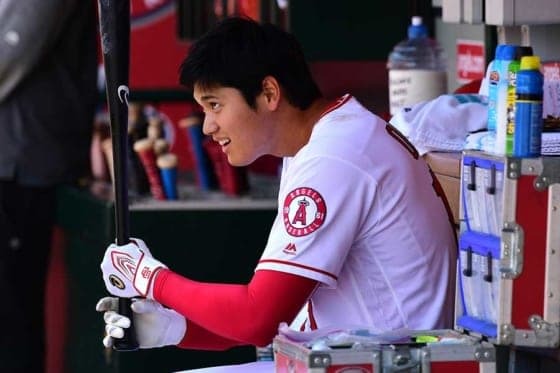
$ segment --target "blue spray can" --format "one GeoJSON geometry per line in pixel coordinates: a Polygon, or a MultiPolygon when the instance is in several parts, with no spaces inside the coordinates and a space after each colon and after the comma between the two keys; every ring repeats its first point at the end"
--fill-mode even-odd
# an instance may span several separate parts
{"type": "Polygon", "coordinates": [[[506,114],[507,121],[506,130],[506,150],[505,154],[508,156],[513,156],[513,144],[515,125],[515,113],[516,91],[516,77],[520,67],[520,61],[523,56],[533,56],[533,51],[531,46],[517,46],[515,58],[509,65],[508,70],[507,101],[506,114]]]}
{"type": "Polygon", "coordinates": [[[541,148],[543,120],[542,116],[543,108],[543,76],[540,70],[540,56],[525,56],[521,58],[520,67],[516,77],[515,127],[514,134],[513,155],[517,157],[539,157],[541,154],[541,148]]]}

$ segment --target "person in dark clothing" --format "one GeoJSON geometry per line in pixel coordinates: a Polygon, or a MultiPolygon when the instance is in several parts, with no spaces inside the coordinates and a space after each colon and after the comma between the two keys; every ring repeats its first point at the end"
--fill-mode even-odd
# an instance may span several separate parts
{"type": "Polygon", "coordinates": [[[44,308],[45,286],[56,202],[55,187],[64,183],[74,183],[83,176],[89,174],[89,152],[94,112],[98,93],[96,87],[97,73],[96,16],[94,2],[74,0],[1,0],[0,5],[0,291],[3,297],[0,319],[5,321],[0,339],[0,369],[4,372],[42,372],[45,368],[45,347],[44,308]]]}

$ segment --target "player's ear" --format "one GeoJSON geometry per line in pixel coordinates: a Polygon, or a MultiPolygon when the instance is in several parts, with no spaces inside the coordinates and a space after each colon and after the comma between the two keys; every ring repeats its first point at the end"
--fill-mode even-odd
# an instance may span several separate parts
{"type": "Polygon", "coordinates": [[[266,76],[262,82],[262,93],[265,105],[271,110],[275,110],[278,106],[280,99],[280,86],[278,82],[274,77],[270,76],[266,76]]]}

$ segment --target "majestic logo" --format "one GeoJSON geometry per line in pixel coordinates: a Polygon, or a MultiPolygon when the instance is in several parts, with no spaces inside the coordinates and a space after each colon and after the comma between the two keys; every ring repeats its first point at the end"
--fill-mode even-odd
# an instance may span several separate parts
{"type": "Polygon", "coordinates": [[[125,288],[125,284],[124,283],[120,278],[113,274],[112,273],[109,277],[109,281],[112,285],[121,290],[122,290],[125,288]]]}
{"type": "Polygon", "coordinates": [[[295,244],[291,243],[289,243],[283,250],[284,253],[292,255],[295,255],[297,250],[295,244]]]}
{"type": "Polygon", "coordinates": [[[287,233],[293,236],[298,237],[307,235],[318,229],[323,223],[326,217],[326,204],[323,198],[318,192],[313,189],[305,187],[301,187],[293,190],[285,197],[283,208],[283,220],[287,233]]]}

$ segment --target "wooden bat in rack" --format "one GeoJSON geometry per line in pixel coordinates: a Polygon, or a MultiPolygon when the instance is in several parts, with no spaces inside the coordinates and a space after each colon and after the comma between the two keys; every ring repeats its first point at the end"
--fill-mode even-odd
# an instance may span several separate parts
{"type": "MultiPolygon", "coordinates": [[[[98,0],[98,9],[101,43],[106,81],[106,91],[110,120],[110,126],[113,152],[113,176],[115,215],[116,245],[126,245],[129,241],[128,189],[127,183],[128,125],[128,95],[130,40],[130,0],[98,0]]],[[[126,329],[124,338],[114,340],[114,349],[118,351],[131,351],[139,349],[134,328],[130,299],[124,298],[119,298],[119,313],[129,318],[131,322],[130,328],[126,329]]]]}

